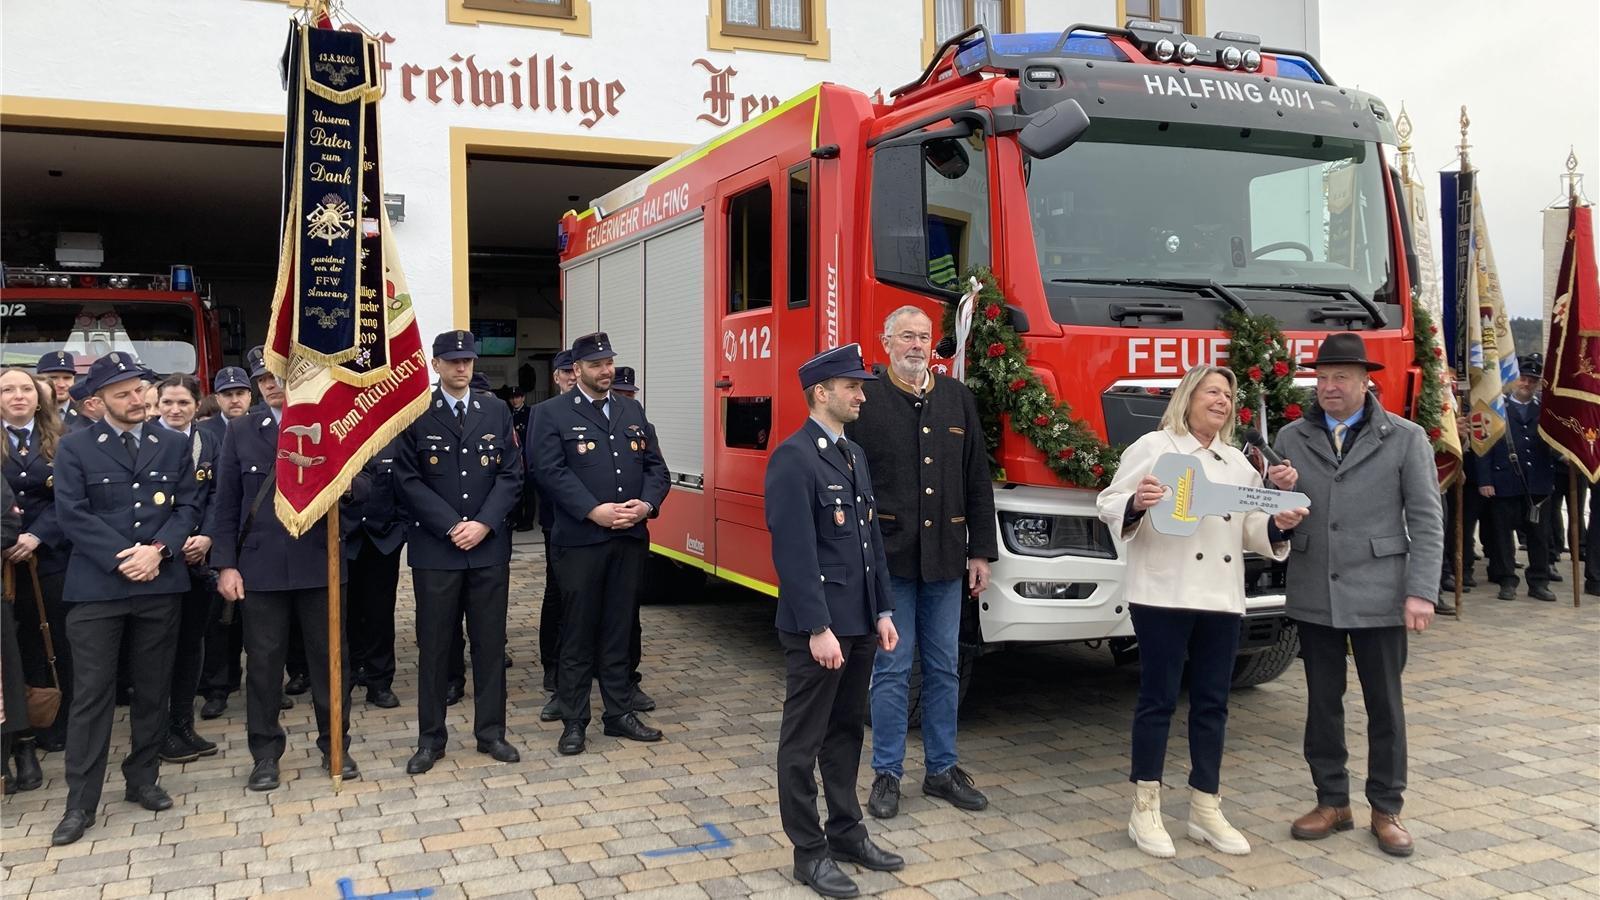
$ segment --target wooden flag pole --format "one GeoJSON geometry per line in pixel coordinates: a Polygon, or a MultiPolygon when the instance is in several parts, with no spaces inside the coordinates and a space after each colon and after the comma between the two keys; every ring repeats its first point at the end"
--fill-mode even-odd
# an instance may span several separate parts
{"type": "Polygon", "coordinates": [[[1571,563],[1571,578],[1573,594],[1573,607],[1577,609],[1580,605],[1581,584],[1579,565],[1580,550],[1579,535],[1579,518],[1583,512],[1579,509],[1578,478],[1575,467],[1569,465],[1569,488],[1568,495],[1569,501],[1568,546],[1571,563]]]}
{"type": "Polygon", "coordinates": [[[341,611],[341,551],[339,516],[339,505],[336,501],[329,509],[326,517],[327,539],[327,644],[331,742],[329,754],[329,769],[335,794],[340,792],[344,757],[344,693],[342,680],[343,666],[343,635],[341,611]]]}
{"type": "Polygon", "coordinates": [[[1451,488],[1454,496],[1455,512],[1454,534],[1453,534],[1455,554],[1454,571],[1454,608],[1459,622],[1461,613],[1464,573],[1464,493],[1465,471],[1456,478],[1451,488]]]}

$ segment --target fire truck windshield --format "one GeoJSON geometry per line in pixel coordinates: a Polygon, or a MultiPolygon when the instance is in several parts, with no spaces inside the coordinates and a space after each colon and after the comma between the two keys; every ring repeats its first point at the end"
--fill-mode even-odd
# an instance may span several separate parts
{"type": "Polygon", "coordinates": [[[33,366],[45,352],[64,349],[74,354],[79,374],[86,373],[91,362],[111,351],[129,352],[150,369],[162,374],[195,373],[197,364],[195,311],[180,303],[152,302],[127,303],[31,298],[18,291],[15,303],[8,298],[0,325],[0,359],[7,365],[33,366]]]}
{"type": "MultiPolygon", "coordinates": [[[[1398,302],[1384,180],[1385,170],[1376,146],[1362,141],[1251,129],[1101,118],[1074,146],[1051,158],[1031,160],[1025,175],[1036,249],[1053,316],[1064,324],[1107,324],[1110,305],[1092,300],[1124,300],[1158,282],[1167,283],[1156,298],[1167,304],[1186,302],[1225,312],[1208,289],[1181,283],[1220,285],[1259,312],[1286,304],[1307,309],[1339,298],[1357,309],[1398,302]]],[[[1172,317],[1171,327],[1197,327],[1193,314],[1185,324],[1172,317]]],[[[1308,315],[1289,313],[1286,324],[1308,315]]]]}

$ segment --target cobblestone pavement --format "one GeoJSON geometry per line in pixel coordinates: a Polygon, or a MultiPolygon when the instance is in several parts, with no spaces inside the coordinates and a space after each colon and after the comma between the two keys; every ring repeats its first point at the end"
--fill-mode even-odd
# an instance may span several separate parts
{"type": "MultiPolygon", "coordinates": [[[[779,828],[773,772],[783,668],[767,599],[725,588],[646,607],[645,685],[662,706],[649,720],[667,732],[662,744],[627,744],[591,729],[589,753],[568,759],[554,753],[559,725],[538,723],[537,617],[542,563],[537,544],[522,543],[514,561],[510,730],[523,762],[500,765],[472,750],[468,702],[452,708],[450,754],[424,777],[403,774],[414,740],[415,669],[409,577],[401,585],[400,709],[380,711],[355,698],[353,752],[365,775],[336,796],[318,769],[308,701],[284,715],[290,735],[282,788],[267,795],[243,790],[249,763],[238,694],[225,717],[199,726],[224,752],[162,773],[176,806],[156,816],[124,802],[113,765],[99,824],[76,846],[49,847],[65,794],[60,754],[45,759],[46,785],[4,803],[1,893],[36,898],[230,898],[268,894],[336,898],[345,877],[359,895],[429,889],[438,897],[810,897],[789,879],[790,853],[779,828]]],[[[1249,857],[1225,857],[1184,839],[1186,747],[1180,733],[1171,744],[1166,814],[1179,846],[1176,860],[1152,860],[1127,839],[1126,742],[1137,673],[1085,647],[1034,648],[982,658],[962,714],[962,761],[993,800],[987,812],[969,815],[919,796],[920,747],[912,746],[902,815],[869,826],[877,839],[908,857],[904,872],[858,876],[864,891],[894,898],[1159,896],[1400,897],[1600,897],[1600,603],[1499,602],[1481,588],[1467,597],[1464,622],[1447,619],[1412,644],[1407,680],[1411,770],[1406,819],[1419,845],[1409,861],[1384,857],[1363,827],[1313,844],[1289,839],[1287,823],[1314,802],[1300,750],[1304,688],[1297,665],[1275,683],[1235,693],[1224,779],[1225,807],[1255,846],[1249,857]]],[[[1365,726],[1353,677],[1348,726],[1358,737],[1365,726]]],[[[125,710],[118,710],[112,762],[126,746],[125,710]]],[[[1352,746],[1354,781],[1362,777],[1365,752],[1359,737],[1352,746]]]]}

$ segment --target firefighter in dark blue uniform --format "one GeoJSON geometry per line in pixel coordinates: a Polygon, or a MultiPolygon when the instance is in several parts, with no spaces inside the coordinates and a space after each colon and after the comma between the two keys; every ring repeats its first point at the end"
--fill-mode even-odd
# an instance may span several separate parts
{"type": "Polygon", "coordinates": [[[1506,434],[1486,455],[1475,458],[1480,495],[1486,499],[1490,527],[1489,560],[1489,578],[1500,585],[1499,600],[1514,600],[1519,581],[1514,564],[1518,533],[1522,536],[1528,551],[1527,577],[1529,597],[1548,602],[1558,599],[1549,589],[1550,553],[1547,529],[1530,517],[1554,490],[1556,466],[1553,453],[1538,432],[1540,412],[1538,389],[1542,376],[1540,361],[1525,357],[1520,360],[1520,374],[1506,398],[1506,434]]]}
{"type": "Polygon", "coordinates": [[[65,430],[69,430],[74,420],[83,418],[71,402],[70,390],[77,380],[76,360],[72,353],[64,350],[59,350],[43,354],[35,367],[35,372],[52,390],[59,420],[65,430]]]}
{"type": "MultiPolygon", "coordinates": [[[[208,720],[218,718],[226,711],[228,695],[239,689],[243,673],[241,662],[243,650],[242,617],[236,616],[236,610],[215,591],[213,586],[213,603],[204,644],[204,656],[199,692],[205,699],[201,707],[201,717],[208,720]]],[[[236,365],[220,369],[213,381],[213,393],[222,412],[197,426],[211,431],[219,450],[229,422],[248,411],[253,394],[249,373],[236,365]]],[[[266,370],[258,355],[253,361],[260,371],[266,370]]],[[[214,483],[214,469],[209,478],[214,483]]]]}
{"type": "Polygon", "coordinates": [[[75,650],[75,688],[66,749],[67,811],[51,838],[56,846],[76,842],[96,818],[109,750],[115,683],[124,638],[133,657],[132,743],[123,767],[126,799],[154,812],[172,807],[172,799],[158,786],[158,751],[167,726],[168,694],[182,596],[189,588],[189,573],[181,552],[198,519],[199,482],[195,481],[187,442],[148,421],[141,372],[132,355],[113,350],[93,363],[85,383],[104,403],[104,419],[63,439],[55,460],[55,486],[58,524],[71,538],[72,550],[64,586],[66,637],[75,650]]]}
{"type": "Polygon", "coordinates": [[[51,389],[19,366],[0,369],[0,412],[5,428],[0,440],[0,477],[11,489],[22,516],[15,544],[3,554],[6,564],[5,580],[17,590],[12,608],[18,627],[18,660],[27,684],[49,687],[58,684],[63,696],[55,721],[45,727],[30,731],[27,722],[7,722],[11,730],[20,729],[9,755],[15,759],[17,776],[7,781],[7,790],[34,790],[44,783],[36,750],[60,751],[65,745],[72,684],[71,652],[65,638],[65,608],[62,591],[70,546],[57,520],[53,486],[54,462],[62,432],[54,410],[51,389]],[[54,637],[48,646],[41,630],[40,606],[45,610],[43,620],[54,637]],[[52,680],[49,648],[53,645],[56,655],[55,676],[52,680]]]}
{"type": "MultiPolygon", "coordinates": [[[[540,611],[539,643],[542,671],[542,686],[548,697],[540,713],[540,720],[546,722],[560,721],[561,717],[558,683],[560,659],[561,597],[559,578],[553,563],[551,536],[554,523],[554,504],[538,485],[532,451],[532,425],[534,413],[530,413],[529,427],[522,447],[528,479],[533,482],[538,499],[537,506],[538,523],[542,532],[545,558],[545,582],[540,611]]],[[[554,394],[543,403],[551,402],[569,390],[576,379],[570,350],[563,349],[557,353],[552,362],[554,394]]]]}
{"type": "Polygon", "coordinates": [[[899,640],[891,616],[894,604],[866,453],[844,439],[844,425],[859,418],[863,381],[877,378],[865,369],[858,345],[853,344],[820,353],[799,368],[810,416],[803,426],[773,451],[765,475],[765,512],[779,584],[776,624],[786,660],[786,691],[777,754],[777,779],[781,822],[794,848],[794,878],[826,897],[854,897],[859,888],[836,864],[845,860],[879,872],[903,869],[903,858],[878,848],[867,835],[856,790],[869,683],[878,646],[891,651],[899,640]],[[815,771],[820,767],[828,812],[826,830],[817,821],[815,771]]]}
{"type": "Polygon", "coordinates": [[[393,440],[366,464],[365,470],[371,481],[365,502],[353,514],[357,517],[346,551],[351,571],[348,604],[347,629],[356,684],[366,687],[366,702],[381,708],[396,708],[400,702],[391,689],[396,669],[394,619],[401,550],[405,542],[407,529],[394,472],[394,464],[399,442],[393,440]]]}
{"type": "MultiPolygon", "coordinates": [[[[636,712],[653,711],[657,703],[642,689],[642,677],[640,670],[642,659],[642,636],[641,607],[646,588],[641,578],[640,590],[634,604],[629,652],[629,675],[633,690],[633,708],[636,712]]],[[[643,405],[633,368],[624,366],[616,367],[612,390],[621,393],[643,405]]]]}
{"type": "Polygon", "coordinates": [[[474,690],[474,728],[477,750],[501,762],[517,762],[521,755],[506,739],[506,678],[504,665],[512,514],[521,490],[522,469],[514,448],[509,408],[490,394],[472,392],[470,383],[477,355],[474,334],[459,330],[439,334],[433,343],[433,367],[440,377],[427,409],[399,438],[394,465],[395,478],[410,519],[407,557],[413,569],[418,653],[418,748],[406,765],[408,774],[424,773],[447,752],[446,696],[452,639],[465,609],[471,650],[474,690]]]}
{"type": "Polygon", "coordinates": [[[201,676],[206,631],[215,600],[215,574],[206,563],[211,541],[202,531],[213,490],[215,466],[222,442],[211,430],[200,427],[193,419],[201,394],[200,382],[191,375],[175,374],[158,384],[158,417],[152,416],[151,422],[171,431],[186,441],[198,491],[199,518],[181,550],[190,572],[190,587],[182,599],[179,628],[170,684],[168,732],[159,752],[163,762],[182,763],[218,753],[217,745],[200,736],[193,727],[194,703],[201,676]]]}
{"type": "Polygon", "coordinates": [[[103,415],[103,401],[90,391],[87,380],[80,380],[69,389],[69,397],[73,414],[65,420],[65,432],[70,433],[90,427],[97,423],[103,415]]]}
{"type": "MultiPolygon", "coordinates": [[[[291,537],[274,512],[276,464],[284,391],[274,374],[263,367],[256,379],[265,407],[230,421],[215,469],[216,481],[206,528],[212,540],[211,563],[218,571],[218,590],[225,601],[240,604],[246,652],[247,743],[254,762],[245,786],[252,791],[271,791],[279,786],[279,761],[286,748],[286,733],[279,723],[285,662],[292,639],[291,616],[299,617],[324,771],[330,767],[331,736],[329,640],[344,638],[328,634],[328,574],[326,518],[298,538],[291,537]]],[[[343,756],[342,779],[359,779],[359,769],[347,751],[343,756]]],[[[364,500],[365,479],[358,475],[349,493],[357,504],[364,500]]],[[[349,692],[348,653],[340,652],[346,668],[338,680],[347,702],[349,692]]],[[[351,526],[351,502],[345,499],[340,518],[345,534],[351,526]]],[[[345,750],[349,745],[349,704],[342,704],[345,750]]],[[[341,583],[348,575],[340,565],[341,583]]]]}
{"type": "Polygon", "coordinates": [[[615,353],[605,332],[580,336],[571,347],[578,379],[574,389],[537,407],[530,431],[530,463],[544,498],[553,506],[552,552],[563,598],[558,686],[564,730],[557,747],[564,756],[580,753],[585,749],[592,683],[598,673],[604,705],[604,734],[640,741],[658,741],[663,734],[638,720],[628,670],[632,613],[648,549],[647,519],[656,516],[669,490],[669,477],[653,429],[639,404],[612,389],[615,353]]]}

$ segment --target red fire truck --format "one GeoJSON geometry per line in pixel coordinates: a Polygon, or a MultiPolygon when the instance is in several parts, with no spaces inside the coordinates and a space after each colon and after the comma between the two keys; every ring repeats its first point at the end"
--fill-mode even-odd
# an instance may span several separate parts
{"type": "MultiPolygon", "coordinates": [[[[1221,359],[1229,345],[1218,319],[1231,308],[1276,317],[1299,359],[1309,359],[1330,329],[1358,329],[1385,370],[1376,376],[1385,404],[1404,412],[1421,381],[1411,361],[1411,245],[1398,209],[1391,115],[1376,97],[1335,85],[1313,56],[1265,47],[1252,35],[1187,36],[1159,23],[1134,21],[1125,28],[1074,26],[1060,34],[989,35],[981,26],[947,41],[921,75],[882,104],[851,88],[824,83],[563,217],[560,227],[565,328],[569,336],[603,328],[637,376],[672,476],[673,492],[650,531],[656,554],[761,592],[776,593],[761,495],[767,455],[807,414],[793,373],[819,350],[858,341],[870,360],[885,361],[879,337],[888,312],[915,303],[939,323],[960,290],[952,275],[979,264],[992,267],[1040,379],[1113,445],[1125,445],[1154,426],[1185,369],[1221,359]]],[[[964,662],[983,649],[1015,642],[1107,641],[1115,652],[1133,647],[1119,540],[1095,518],[1095,492],[1063,485],[1028,441],[1007,432],[997,452],[1007,480],[994,484],[998,517],[1001,553],[990,588],[972,604],[964,626],[964,662]]],[[[1249,603],[1235,682],[1257,684],[1283,672],[1297,640],[1283,613],[1282,572],[1257,559],[1249,566],[1249,603]]]]}
{"type": "Polygon", "coordinates": [[[155,372],[196,374],[207,387],[222,364],[223,342],[218,309],[201,293],[190,266],[173,266],[167,274],[144,274],[34,268],[4,268],[0,299],[0,361],[7,365],[33,366],[45,352],[64,349],[74,354],[80,375],[86,372],[92,361],[111,351],[129,352],[155,372]]]}

